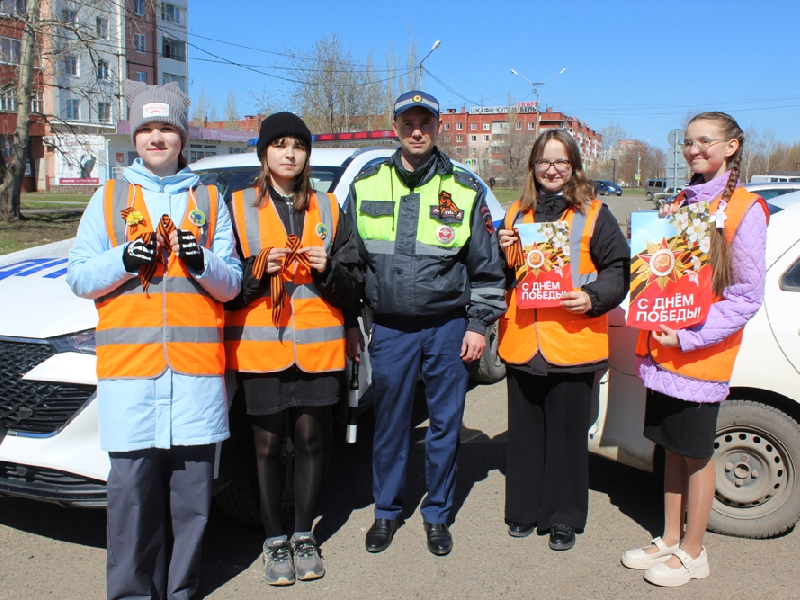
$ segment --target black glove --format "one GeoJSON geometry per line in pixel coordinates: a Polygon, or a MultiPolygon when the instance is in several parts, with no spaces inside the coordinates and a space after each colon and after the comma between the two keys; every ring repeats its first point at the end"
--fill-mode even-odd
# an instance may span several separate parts
{"type": "Polygon", "coordinates": [[[138,273],[141,267],[150,264],[155,263],[157,259],[157,243],[154,235],[152,240],[149,244],[145,244],[142,239],[138,239],[128,244],[123,255],[123,262],[126,271],[130,273],[138,273]]]}
{"type": "Polygon", "coordinates": [[[177,230],[178,240],[178,257],[182,259],[192,270],[199,273],[203,273],[205,268],[203,251],[198,244],[196,238],[191,232],[184,230],[177,230]]]}

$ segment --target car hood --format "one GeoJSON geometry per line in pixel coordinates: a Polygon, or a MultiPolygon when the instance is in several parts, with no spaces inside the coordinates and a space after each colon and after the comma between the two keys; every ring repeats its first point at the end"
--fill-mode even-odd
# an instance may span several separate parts
{"type": "Polygon", "coordinates": [[[92,301],[75,296],[66,283],[68,254],[75,240],[72,239],[25,250],[0,257],[0,336],[31,338],[46,338],[95,328],[97,323],[97,313],[92,301]]]}

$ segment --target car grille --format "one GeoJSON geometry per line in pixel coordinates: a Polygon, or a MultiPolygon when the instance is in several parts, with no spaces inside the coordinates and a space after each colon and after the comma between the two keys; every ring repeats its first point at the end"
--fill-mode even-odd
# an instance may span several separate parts
{"type": "Polygon", "coordinates": [[[69,473],[41,467],[36,467],[5,462],[0,462],[0,490],[5,488],[14,489],[25,489],[31,491],[56,491],[63,496],[72,494],[89,493],[104,495],[106,487],[105,482],[84,477],[73,473],[69,473]]]}
{"type": "Polygon", "coordinates": [[[14,342],[2,340],[0,344],[0,426],[9,430],[31,434],[47,435],[55,433],[69,421],[81,408],[96,390],[96,386],[90,385],[55,382],[22,381],[24,374],[54,354],[53,348],[46,343],[14,342]]]}

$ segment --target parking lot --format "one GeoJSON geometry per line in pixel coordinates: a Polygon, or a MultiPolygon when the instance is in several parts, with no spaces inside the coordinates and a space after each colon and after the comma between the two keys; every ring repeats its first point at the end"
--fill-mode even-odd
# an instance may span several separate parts
{"type": "MultiPolygon", "coordinates": [[[[324,554],[327,576],[316,582],[299,582],[291,588],[269,589],[262,579],[260,552],[263,537],[261,531],[232,522],[215,508],[206,536],[201,598],[247,600],[268,597],[338,599],[374,598],[473,599],[496,598],[612,598],[771,599],[800,597],[796,582],[800,581],[800,537],[795,531],[773,540],[746,540],[712,534],[706,537],[712,576],[677,589],[658,589],[644,582],[639,572],[629,571],[618,563],[622,550],[647,542],[662,527],[658,483],[650,474],[592,456],[589,523],[572,550],[559,554],[548,549],[546,535],[515,539],[508,536],[503,521],[506,411],[504,382],[474,388],[468,396],[457,485],[453,553],[436,558],[427,551],[418,506],[424,490],[423,444],[425,421],[423,408],[416,416],[404,514],[406,520],[388,551],[375,555],[364,552],[364,532],[372,524],[371,487],[371,430],[368,416],[360,425],[358,444],[346,446],[343,429],[337,430],[333,458],[315,529],[324,554]]],[[[105,514],[102,510],[68,509],[27,500],[0,498],[0,599],[41,598],[77,599],[104,598],[105,514]]]]}

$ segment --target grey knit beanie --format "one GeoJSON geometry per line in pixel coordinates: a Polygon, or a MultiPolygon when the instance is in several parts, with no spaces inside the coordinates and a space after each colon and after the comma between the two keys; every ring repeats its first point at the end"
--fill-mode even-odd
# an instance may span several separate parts
{"type": "Polygon", "coordinates": [[[177,82],[170,82],[162,86],[148,85],[142,82],[125,80],[125,94],[127,103],[129,107],[129,120],[131,131],[131,139],[135,147],[135,137],[138,130],[148,122],[163,122],[172,125],[179,131],[182,141],[182,147],[186,147],[188,140],[188,108],[191,102],[189,97],[182,92],[177,82]]]}
{"type": "Polygon", "coordinates": [[[275,139],[286,137],[294,137],[304,142],[310,155],[312,146],[312,136],[308,128],[302,120],[294,114],[289,112],[279,112],[271,115],[262,121],[260,125],[259,137],[257,143],[257,154],[260,155],[264,148],[268,147],[275,139]]]}

